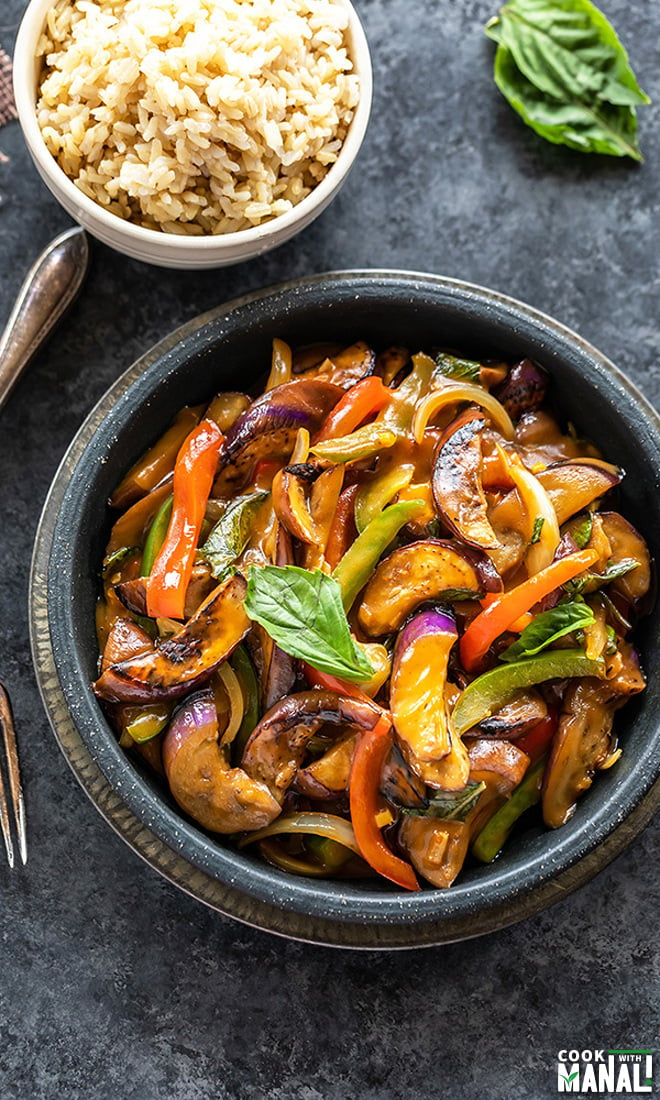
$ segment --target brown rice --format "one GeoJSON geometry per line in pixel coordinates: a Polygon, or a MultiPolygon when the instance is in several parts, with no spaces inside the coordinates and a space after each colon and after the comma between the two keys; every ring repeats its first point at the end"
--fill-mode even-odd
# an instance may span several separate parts
{"type": "Polygon", "coordinates": [[[360,94],[347,46],[347,11],[337,0],[60,0],[50,8],[37,52],[44,57],[36,114],[47,148],[82,192],[120,217],[153,229],[182,234],[221,234],[256,226],[293,208],[322,180],[339,153],[360,94]]]}

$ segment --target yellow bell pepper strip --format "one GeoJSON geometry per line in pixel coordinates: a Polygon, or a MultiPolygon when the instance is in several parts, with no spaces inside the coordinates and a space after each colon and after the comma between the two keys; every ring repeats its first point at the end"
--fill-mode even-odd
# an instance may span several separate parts
{"type": "Polygon", "coordinates": [[[157,487],[130,507],[117,520],[112,528],[106,552],[105,563],[111,555],[126,547],[138,547],[143,544],[144,534],[164,500],[171,494],[171,479],[166,483],[157,487]]]}
{"type": "Polygon", "coordinates": [[[485,863],[492,862],[501,850],[520,816],[528,809],[540,802],[541,796],[541,787],[547,756],[543,756],[531,767],[523,779],[512,792],[509,798],[494,814],[472,842],[471,851],[476,858],[485,863]]]}
{"type": "Polygon", "coordinates": [[[548,680],[588,676],[599,677],[604,674],[604,662],[588,659],[582,649],[558,649],[545,652],[534,657],[500,666],[481,675],[471,682],[462,693],[453,711],[453,722],[456,733],[460,736],[506,704],[517,691],[548,680]]]}
{"type": "Polygon", "coordinates": [[[416,407],[420,399],[428,390],[431,384],[436,365],[430,357],[420,352],[412,356],[413,367],[410,373],[396,389],[391,391],[391,400],[379,414],[378,422],[392,429],[399,434],[409,433],[416,407]]]}
{"type": "Polygon", "coordinates": [[[401,502],[390,506],[374,519],[369,524],[348,549],[335,569],[333,575],[340,585],[342,592],[344,610],[348,612],[358,594],[368,581],[381,556],[404,525],[424,512],[426,504],[422,501],[415,500],[401,502]]]}
{"type": "Polygon", "coordinates": [[[303,663],[303,671],[310,686],[333,691],[367,702],[380,714],[371,730],[362,732],[354,753],[350,781],[350,809],[354,833],[361,855],[378,874],[409,890],[420,890],[419,884],[411,866],[394,854],[384,841],[378,823],[380,777],[384,763],[393,741],[391,715],[376,704],[357,687],[313,668],[309,663],[303,663]]]}
{"type": "Polygon", "coordinates": [[[514,588],[498,596],[469,624],[460,641],[460,654],[464,669],[472,672],[479,664],[494,641],[525,613],[561,585],[590,567],[597,559],[597,553],[591,549],[574,553],[555,561],[514,588]]]}
{"type": "Polygon", "coordinates": [[[186,592],[192,571],[198,541],[208,499],[215,475],[220,447],[224,437],[214,421],[204,420],[188,435],[178,454],[174,472],[172,513],[164,542],[156,558],[146,584],[147,610],[149,617],[183,619],[186,592]]]}
{"type": "Polygon", "coordinates": [[[156,487],[174,468],[178,452],[190,432],[199,422],[204,406],[183,407],[177,415],[171,426],[152,448],[151,448],[134,464],[114,491],[109,502],[112,508],[124,509],[156,487]]]}
{"type": "Polygon", "coordinates": [[[375,413],[380,411],[390,400],[391,392],[378,376],[370,376],[354,384],[341,399],[326,419],[316,436],[315,443],[338,438],[350,434],[375,413]]]}
{"type": "Polygon", "coordinates": [[[287,383],[291,380],[292,366],[292,352],[290,346],[280,339],[274,338],[272,344],[272,354],[271,369],[264,392],[267,392],[282,384],[287,383]]]}
{"type": "Polygon", "coordinates": [[[315,444],[310,448],[311,452],[323,461],[328,461],[334,463],[344,463],[356,461],[373,456],[383,450],[392,447],[397,441],[399,435],[391,429],[378,424],[367,424],[348,435],[326,440],[315,444]]]}
{"type": "Polygon", "coordinates": [[[496,450],[510,477],[516,488],[527,517],[529,546],[525,559],[528,575],[537,573],[551,564],[560,541],[560,532],[555,509],[548,494],[534,474],[526,468],[517,454],[507,452],[497,443],[496,450]],[[532,541],[537,531],[536,540],[532,541]]]}
{"type": "Polygon", "coordinates": [[[146,577],[150,575],[154,563],[167,534],[173,506],[173,496],[171,493],[161,505],[154,518],[148,533],[143,550],[141,566],[141,576],[146,577]]]}

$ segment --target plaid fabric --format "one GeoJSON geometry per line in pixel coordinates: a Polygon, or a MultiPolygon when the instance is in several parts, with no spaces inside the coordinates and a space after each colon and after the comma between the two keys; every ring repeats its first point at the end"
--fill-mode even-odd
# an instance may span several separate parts
{"type": "Polygon", "coordinates": [[[16,109],[14,99],[12,81],[12,66],[11,59],[0,46],[0,127],[17,117],[16,109]]]}

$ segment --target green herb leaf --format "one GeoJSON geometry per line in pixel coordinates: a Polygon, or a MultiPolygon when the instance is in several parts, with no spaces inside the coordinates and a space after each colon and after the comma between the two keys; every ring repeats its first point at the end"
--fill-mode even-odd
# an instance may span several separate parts
{"type": "Polygon", "coordinates": [[[140,553],[140,547],[129,547],[125,546],[116,550],[105,558],[102,569],[102,579],[106,581],[113,571],[118,570],[128,556],[140,553]]]}
{"type": "Polygon", "coordinates": [[[365,655],[352,639],[342,603],[341,588],[336,580],[320,571],[313,572],[294,566],[252,566],[249,571],[245,610],[250,618],[261,624],[278,646],[292,656],[305,660],[319,670],[351,682],[364,682],[373,675],[374,670],[365,655]]]}
{"type": "Polygon", "coordinates": [[[483,596],[483,592],[466,588],[448,588],[439,593],[437,599],[449,602],[459,602],[469,600],[475,600],[479,599],[483,596]]]}
{"type": "Polygon", "coordinates": [[[588,543],[591,537],[593,526],[593,517],[592,513],[587,513],[586,517],[579,524],[571,533],[572,537],[579,549],[584,549],[588,543]]]}
{"type": "Polygon", "coordinates": [[[246,495],[240,496],[231,502],[212,530],[206,542],[198,553],[209,563],[213,576],[220,581],[229,575],[238,556],[243,552],[249,539],[254,518],[262,502],[269,494],[265,491],[259,491],[246,495]]]}
{"type": "Polygon", "coordinates": [[[537,516],[534,521],[533,529],[530,541],[530,545],[534,545],[540,541],[542,531],[545,520],[543,516],[537,516]]]}
{"type": "Polygon", "coordinates": [[[437,371],[441,375],[455,379],[466,380],[472,382],[478,382],[480,377],[480,365],[478,362],[456,357],[447,353],[439,353],[435,360],[437,371]]]}
{"type": "Polygon", "coordinates": [[[465,788],[459,791],[436,790],[424,808],[402,807],[400,812],[405,815],[428,817],[464,821],[475,805],[487,785],[483,782],[468,781],[465,788]]]}
{"type": "Polygon", "coordinates": [[[623,559],[617,562],[610,562],[602,573],[586,572],[563,585],[564,590],[571,596],[581,595],[585,593],[591,593],[607,585],[617,578],[625,575],[639,566],[639,562],[634,559],[623,559]]]}
{"type": "Polygon", "coordinates": [[[637,140],[636,105],[650,103],[649,99],[639,86],[629,64],[626,52],[608,20],[590,0],[510,0],[486,27],[486,34],[498,43],[494,73],[496,83],[511,105],[531,128],[551,142],[564,144],[584,152],[596,152],[642,160],[637,140]]]}
{"type": "Polygon", "coordinates": [[[594,615],[588,605],[582,602],[562,603],[549,610],[538,614],[534,619],[522,632],[518,640],[511,645],[500,655],[500,659],[508,663],[535,655],[560,638],[579,629],[592,625],[595,621],[594,615]]]}

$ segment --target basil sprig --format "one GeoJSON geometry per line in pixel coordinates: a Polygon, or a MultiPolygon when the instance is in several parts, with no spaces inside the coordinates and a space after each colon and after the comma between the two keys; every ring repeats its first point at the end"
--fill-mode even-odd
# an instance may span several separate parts
{"type": "Polygon", "coordinates": [[[312,572],[295,566],[254,566],[250,568],[245,604],[246,614],[262,626],[279,647],[291,656],[305,660],[319,670],[348,681],[360,683],[370,679],[374,670],[365,655],[352,638],[343,606],[340,586],[335,579],[319,571],[312,572]]]}
{"type": "Polygon", "coordinates": [[[553,608],[538,614],[522,632],[518,640],[500,654],[500,659],[506,662],[511,662],[536,655],[548,646],[562,637],[577,630],[592,625],[595,621],[593,613],[587,603],[575,601],[559,604],[553,608]]]}
{"type": "Polygon", "coordinates": [[[213,577],[220,581],[225,579],[232,571],[236,560],[244,550],[249,540],[253,522],[261,504],[270,495],[265,491],[256,491],[252,493],[238,497],[230,503],[212,530],[199,554],[209,563],[213,577]]]}
{"type": "Polygon", "coordinates": [[[464,789],[457,792],[453,791],[435,790],[424,807],[401,807],[400,812],[405,815],[440,818],[446,820],[452,820],[465,821],[470,812],[475,806],[486,787],[485,782],[468,781],[464,789]]]}
{"type": "Polygon", "coordinates": [[[435,361],[437,373],[456,380],[462,380],[470,382],[477,382],[480,376],[481,366],[479,362],[457,357],[448,353],[442,352],[437,354],[435,361]]]}
{"type": "Polygon", "coordinates": [[[637,138],[636,106],[650,103],[649,98],[638,85],[625,50],[608,20],[590,0],[510,0],[487,25],[486,32],[498,45],[494,71],[495,83],[510,104],[533,130],[552,143],[563,144],[583,152],[594,152],[642,160],[637,138]]]}

